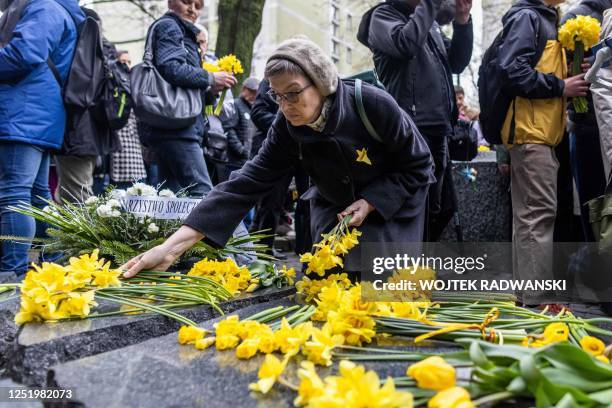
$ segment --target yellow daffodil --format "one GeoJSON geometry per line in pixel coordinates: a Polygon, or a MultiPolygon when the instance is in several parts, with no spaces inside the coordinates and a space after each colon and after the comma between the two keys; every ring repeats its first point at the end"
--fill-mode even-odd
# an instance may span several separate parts
{"type": "Polygon", "coordinates": [[[217,335],[215,343],[217,350],[221,350],[232,349],[238,346],[240,339],[237,335],[217,335]]]}
{"type": "Polygon", "coordinates": [[[456,386],[441,391],[428,401],[427,408],[473,408],[474,406],[468,391],[461,387],[456,386]]]}
{"type": "Polygon", "coordinates": [[[194,345],[196,349],[202,350],[207,348],[215,344],[216,338],[214,337],[206,337],[208,338],[204,338],[196,340],[194,345]]]}
{"type": "Polygon", "coordinates": [[[599,42],[601,26],[597,19],[589,16],[583,16],[581,15],[566,21],[558,30],[558,37],[563,47],[570,50],[574,50],[576,42],[582,42],[586,51],[599,42]]]}
{"type": "Polygon", "coordinates": [[[283,265],[282,269],[278,273],[284,276],[285,276],[288,285],[293,285],[296,274],[295,268],[291,268],[287,269],[286,265],[283,265]]]}
{"type": "Polygon", "coordinates": [[[230,293],[235,294],[248,288],[251,280],[251,275],[248,268],[238,266],[233,259],[229,258],[223,261],[211,260],[206,258],[196,263],[195,263],[187,275],[192,276],[205,277],[219,283],[227,289],[230,293]]]}
{"type": "Polygon", "coordinates": [[[331,327],[329,324],[325,324],[321,329],[314,328],[311,335],[311,339],[305,343],[302,350],[303,354],[307,356],[308,360],[316,364],[326,366],[331,365],[332,359],[331,353],[333,348],[343,344],[344,342],[344,336],[340,335],[333,335],[331,327]]]}
{"type": "Polygon", "coordinates": [[[563,323],[558,322],[556,323],[552,323],[547,326],[544,331],[544,339],[548,344],[558,342],[563,342],[568,340],[569,334],[569,329],[567,325],[563,323]]]}
{"type": "Polygon", "coordinates": [[[244,71],[240,60],[237,59],[235,55],[231,54],[223,57],[218,60],[217,64],[220,70],[226,72],[234,74],[242,74],[244,71]]]}
{"type": "Polygon", "coordinates": [[[610,359],[604,355],[598,355],[594,357],[601,362],[608,364],[610,364],[610,359]]]}
{"type": "Polygon", "coordinates": [[[308,405],[309,401],[314,398],[322,395],[324,391],[324,384],[323,382],[316,372],[314,364],[310,361],[303,361],[298,372],[298,377],[300,381],[298,389],[298,395],[294,401],[294,405],[299,406],[303,406],[308,405]]]}
{"type": "Polygon", "coordinates": [[[331,274],[325,279],[318,279],[312,280],[305,276],[295,284],[298,293],[305,295],[305,301],[309,302],[318,297],[319,293],[325,288],[335,284],[336,285],[343,289],[348,289],[352,285],[346,273],[340,274],[331,274]]]}
{"type": "Polygon", "coordinates": [[[220,72],[221,70],[217,64],[218,63],[203,62],[202,64],[202,68],[208,72],[211,73],[220,72]]]}
{"type": "Polygon", "coordinates": [[[432,356],[412,365],[407,369],[407,375],[416,380],[419,388],[439,391],[455,386],[456,376],[454,367],[446,362],[441,356],[432,356]]]}
{"type": "Polygon", "coordinates": [[[205,329],[202,329],[195,326],[183,326],[179,329],[178,336],[178,342],[181,344],[195,344],[199,340],[203,339],[207,333],[205,329]]]}
{"type": "Polygon", "coordinates": [[[366,371],[364,367],[348,361],[341,361],[339,367],[339,375],[326,377],[323,381],[324,389],[320,392],[320,382],[318,382],[312,367],[305,367],[301,377],[309,381],[303,393],[307,402],[300,400],[298,402],[310,408],[347,407],[359,407],[412,408],[413,404],[412,394],[396,390],[392,379],[388,378],[382,387],[377,373],[373,371],[366,371]]]}
{"type": "Polygon", "coordinates": [[[285,369],[288,361],[287,357],[281,361],[272,354],[267,354],[263,363],[259,369],[258,374],[259,379],[256,383],[252,383],[249,385],[249,389],[266,394],[272,387],[274,385],[285,369]]]}
{"type": "Polygon", "coordinates": [[[250,338],[243,341],[236,349],[236,357],[240,359],[249,359],[253,357],[257,352],[259,348],[259,338],[250,338]]]}
{"type": "Polygon", "coordinates": [[[361,148],[363,149],[357,150],[357,157],[356,161],[364,163],[368,165],[372,165],[372,164],[368,156],[367,155],[367,149],[365,148],[361,148]]]}
{"type": "Polygon", "coordinates": [[[580,341],[580,347],[588,353],[594,356],[602,355],[605,349],[605,344],[599,339],[595,337],[591,336],[584,336],[580,341]]]}

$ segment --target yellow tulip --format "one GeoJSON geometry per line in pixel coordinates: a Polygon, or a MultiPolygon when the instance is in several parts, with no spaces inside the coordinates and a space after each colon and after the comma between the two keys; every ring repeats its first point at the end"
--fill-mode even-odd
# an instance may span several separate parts
{"type": "Polygon", "coordinates": [[[206,330],[199,328],[195,326],[182,326],[178,333],[178,342],[181,344],[195,344],[199,340],[203,339],[206,334],[206,330]]]}
{"type": "Polygon", "coordinates": [[[567,341],[569,336],[569,329],[567,325],[563,323],[558,322],[552,323],[548,325],[545,329],[543,334],[545,343],[547,344],[567,341]]]}
{"type": "Polygon", "coordinates": [[[605,344],[599,339],[595,337],[591,336],[585,336],[580,340],[580,344],[583,350],[590,354],[594,356],[602,355],[605,348],[605,344]]]}
{"type": "Polygon", "coordinates": [[[463,388],[457,386],[449,388],[439,392],[432,398],[428,401],[428,408],[474,408],[469,392],[463,388]]]}
{"type": "Polygon", "coordinates": [[[455,368],[449,364],[440,356],[432,356],[412,365],[407,369],[407,375],[416,380],[419,388],[439,391],[454,387],[456,382],[456,377],[455,368]]]}

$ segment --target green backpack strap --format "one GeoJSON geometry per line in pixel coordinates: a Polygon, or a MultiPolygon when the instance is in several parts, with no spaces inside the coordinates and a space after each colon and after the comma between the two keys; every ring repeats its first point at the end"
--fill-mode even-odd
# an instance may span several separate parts
{"type": "Polygon", "coordinates": [[[358,113],[363,124],[372,138],[381,143],[383,142],[381,138],[378,134],[370,121],[367,116],[363,102],[362,87],[362,79],[355,79],[355,96],[358,113]]]}

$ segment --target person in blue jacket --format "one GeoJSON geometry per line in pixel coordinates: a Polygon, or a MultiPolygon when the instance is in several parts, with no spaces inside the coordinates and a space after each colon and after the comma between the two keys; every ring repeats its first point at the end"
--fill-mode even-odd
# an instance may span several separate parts
{"type": "MultiPolygon", "coordinates": [[[[0,23],[0,235],[32,238],[36,231],[35,219],[10,211],[8,207],[23,202],[42,207],[46,204],[39,198],[50,199],[48,176],[50,151],[61,148],[64,133],[65,117],[61,90],[47,62],[51,60],[55,65],[64,83],[67,78],[77,41],[77,27],[86,19],[75,0],[0,0],[0,6],[5,12],[0,23]]],[[[12,272],[19,276],[28,270],[28,244],[3,241],[0,262],[0,279],[12,272]]]]}

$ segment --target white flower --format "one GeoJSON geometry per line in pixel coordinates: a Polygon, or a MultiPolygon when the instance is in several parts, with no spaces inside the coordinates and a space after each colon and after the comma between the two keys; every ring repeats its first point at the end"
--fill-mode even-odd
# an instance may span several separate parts
{"type": "Polygon", "coordinates": [[[97,207],[96,211],[97,215],[103,218],[106,218],[111,217],[111,213],[113,210],[111,207],[105,204],[97,207]]]}
{"type": "Polygon", "coordinates": [[[115,217],[120,217],[121,213],[120,211],[111,207],[110,217],[117,218],[115,217]]]}
{"type": "Polygon", "coordinates": [[[142,219],[139,219],[138,223],[142,225],[146,224],[145,223],[145,219],[141,218],[142,219]]]}
{"type": "Polygon", "coordinates": [[[87,205],[93,205],[98,203],[99,201],[99,197],[97,196],[91,196],[84,202],[86,206],[87,205]]]}
{"type": "Polygon", "coordinates": [[[46,206],[43,208],[43,212],[56,216],[60,216],[60,215],[55,209],[53,206],[46,206]]]}
{"type": "Polygon", "coordinates": [[[128,195],[137,196],[156,196],[157,192],[155,188],[144,183],[135,183],[133,186],[127,189],[127,193],[128,195]]]}
{"type": "Polygon", "coordinates": [[[121,203],[116,199],[111,199],[107,201],[106,205],[107,205],[113,208],[121,208],[121,203]]]}
{"type": "Polygon", "coordinates": [[[160,191],[159,191],[158,195],[161,197],[169,197],[171,198],[176,197],[174,193],[174,192],[169,189],[164,189],[160,191]]]}
{"type": "Polygon", "coordinates": [[[114,198],[119,200],[125,197],[126,195],[126,190],[122,189],[115,189],[111,191],[111,196],[114,198]]]}
{"type": "Polygon", "coordinates": [[[159,232],[159,227],[154,223],[150,223],[147,229],[147,231],[152,234],[159,232]]]}

